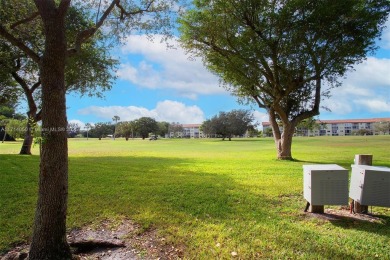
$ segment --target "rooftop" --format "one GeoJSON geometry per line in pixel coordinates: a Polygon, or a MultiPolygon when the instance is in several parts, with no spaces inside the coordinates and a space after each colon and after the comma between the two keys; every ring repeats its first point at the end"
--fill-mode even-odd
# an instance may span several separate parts
{"type": "Polygon", "coordinates": [[[185,128],[198,128],[202,125],[200,124],[182,124],[182,127],[185,128]]]}
{"type": "MultiPolygon", "coordinates": [[[[390,118],[370,118],[368,119],[351,119],[333,120],[320,120],[322,119],[315,121],[318,123],[332,124],[349,123],[367,123],[386,122],[390,122],[390,118]]],[[[265,126],[269,126],[271,125],[270,122],[262,122],[262,125],[265,126]]]]}

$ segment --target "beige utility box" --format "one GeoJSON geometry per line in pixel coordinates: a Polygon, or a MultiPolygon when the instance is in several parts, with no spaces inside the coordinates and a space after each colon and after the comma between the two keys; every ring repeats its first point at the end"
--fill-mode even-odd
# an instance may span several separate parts
{"type": "Polygon", "coordinates": [[[375,206],[390,207],[390,168],[384,167],[361,165],[352,165],[352,171],[350,187],[349,197],[362,205],[375,206]]]}
{"type": "Polygon", "coordinates": [[[304,198],[312,205],[348,205],[348,170],[347,170],[340,166],[335,164],[325,164],[321,165],[303,165],[304,177],[304,198]]]}

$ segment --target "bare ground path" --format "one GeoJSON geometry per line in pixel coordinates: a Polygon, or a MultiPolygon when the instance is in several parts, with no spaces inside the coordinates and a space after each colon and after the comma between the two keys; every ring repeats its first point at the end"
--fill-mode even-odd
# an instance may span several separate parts
{"type": "MultiPolygon", "coordinates": [[[[68,241],[74,251],[74,259],[78,259],[93,260],[97,259],[102,260],[127,260],[150,259],[180,259],[183,255],[183,247],[171,245],[162,237],[159,237],[155,229],[144,230],[138,225],[128,219],[124,219],[119,221],[115,221],[105,220],[100,223],[88,226],[78,229],[71,230],[68,235],[68,241]]],[[[27,258],[28,245],[19,245],[5,255],[1,257],[1,260],[18,260],[27,258]]]]}

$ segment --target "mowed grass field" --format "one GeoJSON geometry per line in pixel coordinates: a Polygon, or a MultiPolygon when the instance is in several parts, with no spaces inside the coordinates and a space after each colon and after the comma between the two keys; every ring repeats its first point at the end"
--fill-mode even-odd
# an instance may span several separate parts
{"type": "MultiPolygon", "coordinates": [[[[230,259],[232,251],[237,253],[236,259],[390,259],[390,209],[379,207],[368,208],[380,220],[373,222],[346,218],[335,220],[320,218],[303,212],[306,203],[303,197],[303,177],[302,164],[338,164],[350,170],[355,154],[374,154],[373,164],[390,167],[390,136],[369,136],[365,137],[329,137],[295,138],[293,142],[293,156],[296,161],[277,161],[272,138],[234,139],[230,142],[217,139],[177,139],[152,141],[146,140],[115,140],[69,139],[69,192],[68,229],[79,227],[106,219],[129,218],[138,223],[145,229],[157,229],[159,236],[164,237],[166,243],[183,247],[185,259],[230,259]]],[[[38,147],[34,148],[34,156],[19,156],[20,142],[0,144],[0,254],[18,243],[28,241],[31,234],[36,197],[39,166],[38,147]]],[[[338,205],[324,207],[338,209],[338,205]]]]}

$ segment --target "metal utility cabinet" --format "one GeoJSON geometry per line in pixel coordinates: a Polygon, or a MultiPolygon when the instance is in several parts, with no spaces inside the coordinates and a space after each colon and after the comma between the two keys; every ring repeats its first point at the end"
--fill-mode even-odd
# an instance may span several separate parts
{"type": "Polygon", "coordinates": [[[304,177],[304,197],[310,205],[309,212],[323,213],[323,205],[348,205],[348,170],[347,170],[340,166],[335,164],[324,164],[322,165],[303,165],[304,177]]]}
{"type": "Polygon", "coordinates": [[[362,205],[380,206],[385,207],[390,207],[390,168],[384,167],[361,165],[352,165],[352,171],[350,187],[349,197],[362,205]]]}

